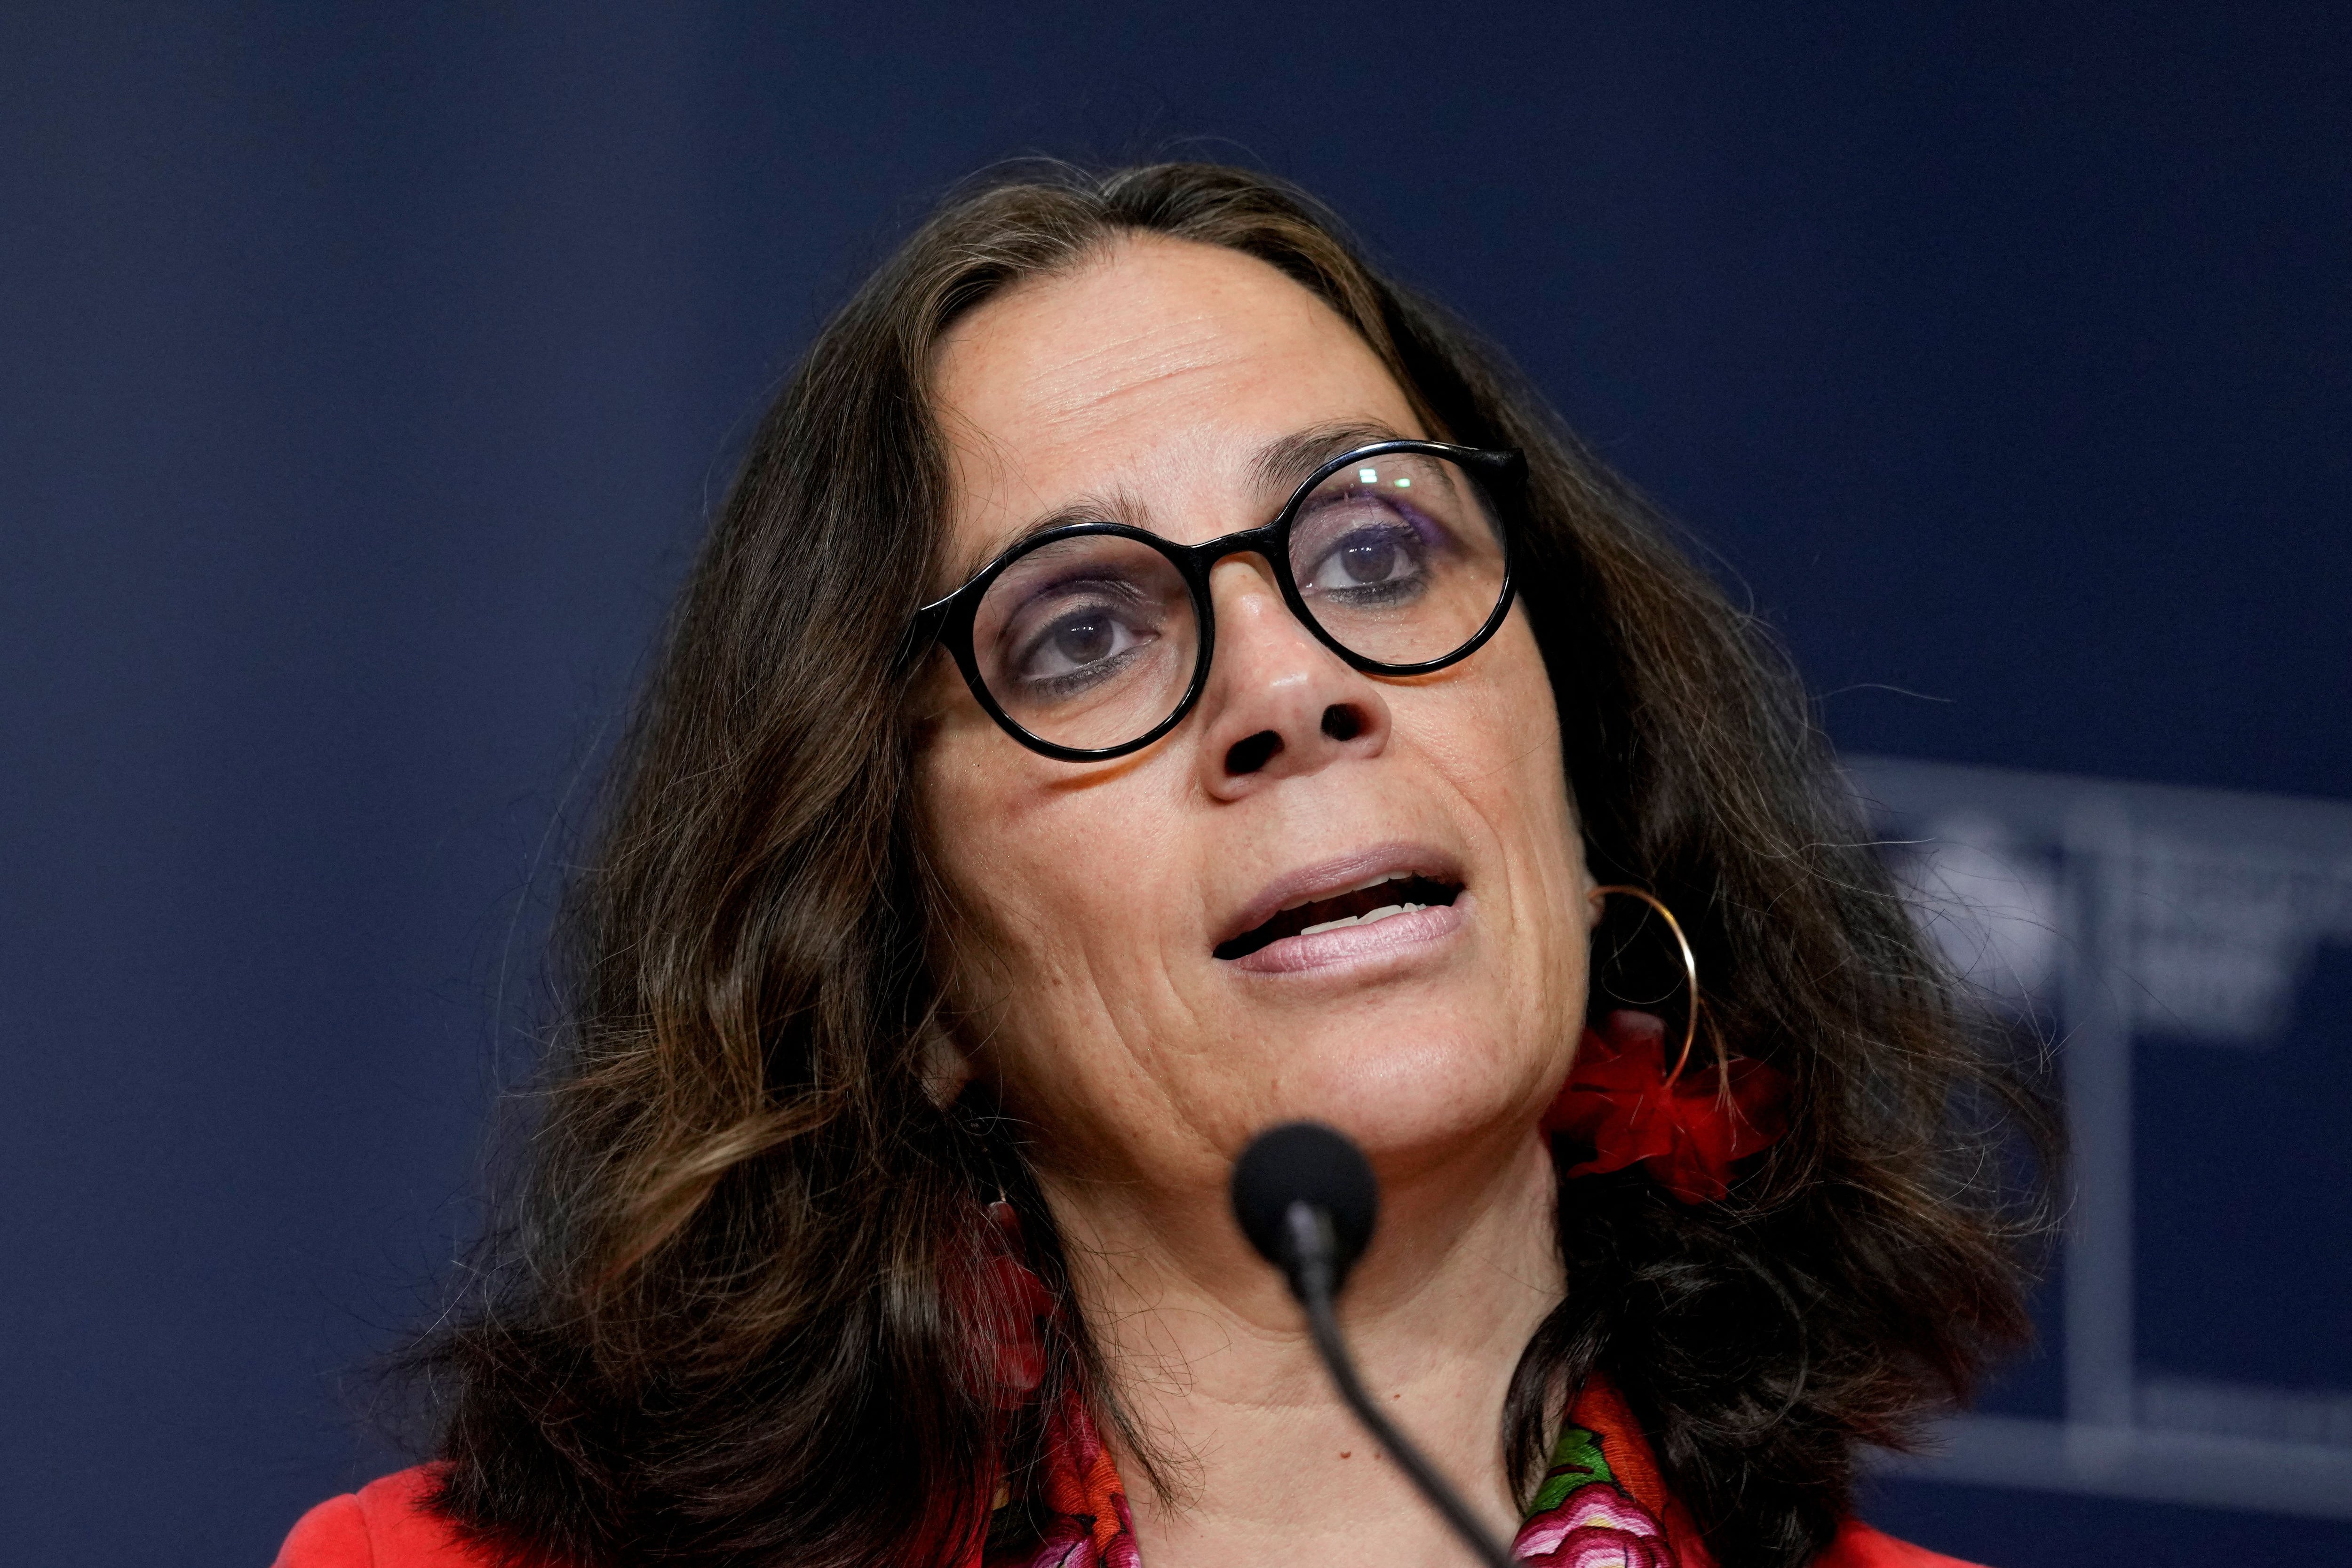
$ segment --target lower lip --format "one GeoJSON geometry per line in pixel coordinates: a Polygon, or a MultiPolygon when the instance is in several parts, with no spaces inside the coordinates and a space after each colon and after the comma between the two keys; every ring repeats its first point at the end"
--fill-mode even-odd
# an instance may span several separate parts
{"type": "Polygon", "coordinates": [[[1230,962],[1238,968],[1260,973],[1291,973],[1370,960],[1441,941],[1460,929],[1465,920],[1459,897],[1454,905],[1436,906],[1388,917],[1376,922],[1286,937],[1230,962]]]}

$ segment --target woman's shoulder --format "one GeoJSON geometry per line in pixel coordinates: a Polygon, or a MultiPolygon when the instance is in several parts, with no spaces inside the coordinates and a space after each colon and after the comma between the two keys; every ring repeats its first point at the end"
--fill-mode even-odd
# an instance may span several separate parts
{"type": "Polygon", "coordinates": [[[420,1466],[375,1480],[356,1492],[332,1498],[314,1507],[295,1524],[278,1554],[272,1568],[493,1568],[499,1559],[465,1541],[449,1522],[425,1505],[437,1482],[436,1467],[420,1466]]]}
{"type": "Polygon", "coordinates": [[[1815,1568],[1977,1568],[1972,1564],[1925,1550],[1885,1534],[1856,1520],[1847,1520],[1828,1549],[1815,1559],[1815,1568]]]}

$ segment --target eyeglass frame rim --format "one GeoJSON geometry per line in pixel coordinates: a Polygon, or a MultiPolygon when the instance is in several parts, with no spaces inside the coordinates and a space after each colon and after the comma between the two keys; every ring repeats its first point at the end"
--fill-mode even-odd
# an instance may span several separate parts
{"type": "Polygon", "coordinates": [[[1187,718],[1205,688],[1214,652],[1215,625],[1209,580],[1211,569],[1234,554],[1255,553],[1268,562],[1286,606],[1323,646],[1360,673],[1393,678],[1424,675],[1447,668],[1476,652],[1501,628],[1516,599],[1515,538],[1526,473],[1525,453],[1517,447],[1485,448],[1401,437],[1361,446],[1327,459],[1299,483],[1274,518],[1262,525],[1188,546],[1130,524],[1100,520],[1066,524],[1014,542],[950,594],[918,609],[909,623],[907,647],[914,658],[943,642],[975,700],[1006,734],[1034,752],[1071,763],[1104,762],[1129,755],[1162,738],[1187,718]],[[1093,535],[1129,538],[1157,551],[1180,573],[1192,597],[1201,636],[1191,681],[1167,717],[1145,734],[1113,747],[1086,748],[1065,746],[1029,731],[1003,710],[979,672],[972,634],[979,605],[992,584],[1018,559],[1061,540],[1093,535]],[[1287,535],[1303,503],[1326,479],[1355,462],[1397,453],[1431,456],[1457,463],[1486,483],[1495,503],[1504,569],[1496,604],[1485,624],[1459,647],[1434,660],[1400,666],[1372,659],[1347,648],[1306,608],[1288,560],[1287,535]]]}

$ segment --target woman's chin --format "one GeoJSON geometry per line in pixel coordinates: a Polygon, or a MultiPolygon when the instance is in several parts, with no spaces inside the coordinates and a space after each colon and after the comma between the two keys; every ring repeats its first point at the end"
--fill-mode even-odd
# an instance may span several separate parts
{"type": "Polygon", "coordinates": [[[1280,1076],[1282,1105],[1269,1108],[1264,1121],[1316,1120],[1336,1126],[1359,1142],[1378,1163],[1447,1157],[1451,1151],[1493,1142],[1498,1133],[1535,1125],[1554,1066],[1521,1047],[1502,1047],[1496,1041],[1527,1037],[1513,1029],[1465,1039],[1457,1014],[1449,1027],[1433,1019],[1420,1027],[1412,1019],[1367,1021],[1356,1029],[1298,1040],[1297,1053],[1280,1076]]]}

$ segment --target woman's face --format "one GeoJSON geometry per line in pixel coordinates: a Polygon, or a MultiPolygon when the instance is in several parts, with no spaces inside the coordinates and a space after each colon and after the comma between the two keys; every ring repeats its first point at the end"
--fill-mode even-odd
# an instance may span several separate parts
{"type": "MultiPolygon", "coordinates": [[[[1349,1131],[1391,1174],[1522,1140],[1562,1075],[1582,1019],[1591,898],[1566,787],[1552,690],[1525,616],[1517,611],[1486,647],[1437,675],[1385,680],[1352,670],[1291,616],[1263,559],[1235,555],[1214,567],[1215,656],[1204,694],[1180,727],[1138,754],[1077,765],[1025,750],[984,714],[943,655],[934,658],[919,785],[926,837],[958,908],[951,988],[964,1061],[1036,1128],[1049,1171],[1167,1191],[1213,1188],[1255,1131],[1277,1121],[1314,1117],[1349,1131]],[[1267,934],[1389,908],[1367,884],[1410,876],[1404,892],[1453,900],[1236,952],[1267,934]]],[[[955,326],[936,363],[939,411],[952,459],[952,585],[1042,519],[1076,509],[1192,542],[1265,524],[1296,480],[1269,475],[1266,458],[1309,437],[1318,458],[1385,437],[1430,437],[1380,361],[1335,311],[1268,265],[1224,248],[1138,237],[1072,272],[1008,290],[955,326]]]]}

